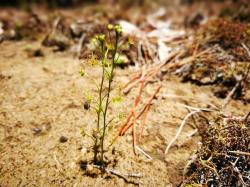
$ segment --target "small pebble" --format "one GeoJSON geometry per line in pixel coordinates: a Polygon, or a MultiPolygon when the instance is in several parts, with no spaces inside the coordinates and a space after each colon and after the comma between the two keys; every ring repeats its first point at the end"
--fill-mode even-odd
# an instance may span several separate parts
{"type": "Polygon", "coordinates": [[[59,143],[64,143],[68,141],[68,138],[64,136],[61,136],[59,140],[61,142],[59,143]]]}
{"type": "Polygon", "coordinates": [[[84,109],[87,110],[90,108],[90,103],[87,101],[85,101],[84,104],[84,109]]]}
{"type": "Polygon", "coordinates": [[[86,161],[80,161],[80,167],[82,170],[86,170],[87,169],[87,165],[88,165],[86,161]]]}
{"type": "Polygon", "coordinates": [[[44,55],[43,51],[40,49],[26,49],[28,57],[43,57],[44,55]]]}
{"type": "Polygon", "coordinates": [[[36,134],[40,134],[42,131],[42,129],[36,127],[32,129],[35,135],[36,134]]]}

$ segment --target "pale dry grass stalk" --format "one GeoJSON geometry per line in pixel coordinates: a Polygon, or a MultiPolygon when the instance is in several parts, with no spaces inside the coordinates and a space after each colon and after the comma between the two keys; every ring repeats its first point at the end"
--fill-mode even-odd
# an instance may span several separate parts
{"type": "Polygon", "coordinates": [[[165,150],[165,154],[168,154],[168,152],[171,147],[175,141],[176,141],[180,134],[183,128],[186,123],[186,122],[189,118],[190,117],[195,114],[201,112],[201,110],[195,110],[191,112],[186,115],[181,124],[175,136],[170,142],[165,150]]]}
{"type": "Polygon", "coordinates": [[[180,134],[181,133],[183,128],[187,121],[190,117],[197,113],[204,112],[211,112],[216,110],[213,110],[204,108],[200,108],[192,107],[187,105],[181,104],[182,105],[187,108],[192,110],[191,112],[187,114],[181,123],[181,124],[175,136],[170,142],[165,150],[165,154],[168,154],[169,150],[173,144],[178,138],[180,134]]]}

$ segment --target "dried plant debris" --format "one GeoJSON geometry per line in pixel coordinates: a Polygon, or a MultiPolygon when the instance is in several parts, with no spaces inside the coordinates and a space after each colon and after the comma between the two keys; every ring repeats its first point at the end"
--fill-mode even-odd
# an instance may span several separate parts
{"type": "Polygon", "coordinates": [[[183,186],[196,186],[194,185],[203,186],[221,186],[225,187],[232,186],[250,186],[250,123],[249,114],[244,117],[234,117],[220,118],[216,120],[205,131],[201,133],[202,139],[202,143],[193,160],[190,164],[189,163],[185,172],[185,178],[183,186]]]}
{"type": "Polygon", "coordinates": [[[48,28],[48,23],[41,19],[36,13],[32,12],[29,12],[26,20],[25,18],[23,22],[18,22],[15,24],[16,38],[20,39],[23,38],[34,40],[38,39],[43,36],[43,34],[47,32],[48,28]]]}
{"type": "Polygon", "coordinates": [[[250,41],[250,34],[249,32],[250,26],[246,24],[237,21],[233,21],[225,19],[215,19],[217,20],[212,20],[202,27],[201,32],[203,32],[204,37],[208,38],[207,39],[207,44],[211,44],[216,43],[220,45],[223,49],[230,49],[233,55],[237,55],[235,57],[240,59],[240,56],[244,55],[242,58],[250,59],[249,58],[245,53],[245,55],[243,54],[239,56],[237,56],[239,51],[238,50],[242,49],[241,44],[242,43],[246,43],[244,44],[249,45],[250,41]]]}
{"type": "Polygon", "coordinates": [[[20,11],[6,11],[8,10],[4,11],[0,15],[0,37],[4,40],[20,40],[25,38],[26,39],[35,40],[39,39],[47,32],[49,27],[48,20],[43,17],[39,14],[34,11],[26,11],[28,12],[20,11]]]}
{"type": "Polygon", "coordinates": [[[239,94],[234,96],[234,98],[240,98],[244,96],[250,81],[248,77],[249,71],[249,62],[250,58],[249,54],[250,38],[249,29],[250,31],[250,26],[246,24],[234,21],[223,19],[210,20],[207,24],[202,26],[193,34],[192,43],[186,45],[186,52],[180,57],[182,59],[192,58],[191,63],[185,63],[174,72],[182,78],[183,82],[189,81],[198,85],[216,85],[215,91],[215,95],[225,99],[227,95],[241,79],[244,79],[239,91],[239,94]]]}
{"type": "Polygon", "coordinates": [[[63,51],[69,48],[71,43],[71,42],[68,36],[67,35],[68,31],[66,26],[65,25],[64,20],[61,19],[61,17],[57,17],[54,22],[53,25],[51,32],[48,34],[42,42],[42,45],[49,47],[57,47],[59,51],[63,51]]]}
{"type": "Polygon", "coordinates": [[[249,23],[250,19],[250,8],[248,0],[236,0],[233,5],[224,7],[221,11],[219,15],[221,17],[225,18],[229,18],[233,20],[237,20],[242,22],[249,23]]]}

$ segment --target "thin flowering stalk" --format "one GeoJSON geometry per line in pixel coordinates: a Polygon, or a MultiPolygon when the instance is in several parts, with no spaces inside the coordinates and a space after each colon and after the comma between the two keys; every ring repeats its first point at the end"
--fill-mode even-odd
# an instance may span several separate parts
{"type": "Polygon", "coordinates": [[[107,113],[110,102],[110,95],[112,87],[112,84],[114,76],[114,71],[118,58],[116,58],[118,47],[119,37],[120,39],[121,33],[121,27],[119,26],[115,26],[115,40],[114,49],[112,54],[111,69],[110,75],[108,77],[108,88],[107,93],[106,100],[103,113],[103,128],[100,145],[101,147],[101,163],[103,163],[104,159],[104,141],[105,137],[106,129],[108,125],[107,120],[107,113]]]}
{"type": "MultiPolygon", "coordinates": [[[[93,38],[93,43],[98,51],[100,55],[99,61],[95,58],[91,58],[91,64],[101,64],[102,71],[100,83],[95,84],[97,88],[98,92],[97,98],[93,99],[95,104],[94,109],[96,113],[97,117],[96,125],[93,129],[92,136],[88,135],[93,139],[93,148],[94,154],[93,163],[100,165],[101,169],[105,170],[104,151],[105,153],[105,139],[108,134],[108,129],[107,129],[110,125],[118,117],[109,118],[109,112],[110,106],[112,102],[119,102],[116,97],[111,98],[111,93],[113,89],[112,86],[114,75],[115,69],[118,64],[122,63],[119,52],[123,45],[127,45],[128,41],[124,40],[120,40],[122,35],[122,28],[118,25],[114,26],[112,25],[108,25],[108,32],[107,36],[102,34],[103,35],[98,35],[93,38]]],[[[84,76],[84,72],[81,70],[80,72],[81,76],[84,76]]],[[[82,131],[83,137],[88,134],[82,131]]],[[[107,146],[108,150],[110,146],[107,146]]],[[[92,100],[92,98],[88,99],[92,100]]],[[[116,136],[114,140],[115,142],[116,136]]],[[[93,81],[96,82],[96,80],[93,81]]]]}
{"type": "Polygon", "coordinates": [[[104,74],[105,68],[103,64],[104,64],[104,60],[106,56],[106,53],[104,47],[104,37],[100,35],[101,36],[96,37],[96,38],[99,43],[101,50],[101,59],[102,75],[101,79],[100,88],[98,90],[99,99],[98,101],[96,113],[97,113],[97,134],[95,134],[94,147],[93,145],[94,153],[94,162],[97,162],[97,157],[99,146],[99,134],[100,126],[101,114],[103,105],[102,98],[103,89],[104,79],[104,74]]]}

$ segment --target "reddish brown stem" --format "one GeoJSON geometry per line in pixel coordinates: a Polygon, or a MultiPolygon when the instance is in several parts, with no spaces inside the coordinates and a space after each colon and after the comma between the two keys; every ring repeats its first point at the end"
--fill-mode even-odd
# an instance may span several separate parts
{"type": "Polygon", "coordinates": [[[151,105],[148,105],[148,106],[145,111],[144,114],[144,116],[140,125],[140,130],[141,128],[139,136],[139,142],[142,138],[143,134],[144,126],[146,122],[147,116],[151,105]]]}
{"type": "MultiPolygon", "coordinates": [[[[161,85],[159,85],[155,91],[154,94],[152,94],[148,101],[143,108],[139,113],[134,119],[134,121],[133,123],[127,124],[121,128],[120,132],[119,133],[120,135],[124,135],[129,128],[134,125],[134,122],[136,122],[137,119],[140,118],[140,117],[147,109],[156,95],[160,91],[161,85]]],[[[134,116],[135,114],[133,110],[134,116]]]]}

